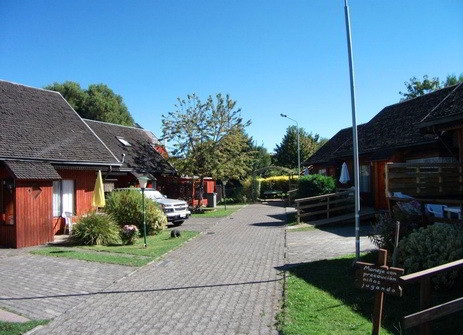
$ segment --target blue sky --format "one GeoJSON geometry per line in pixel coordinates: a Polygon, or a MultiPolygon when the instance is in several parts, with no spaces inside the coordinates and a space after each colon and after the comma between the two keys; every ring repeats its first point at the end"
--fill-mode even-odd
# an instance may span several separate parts
{"type": "MultiPolygon", "coordinates": [[[[271,153],[281,141],[292,121],[280,117],[281,112],[296,120],[307,131],[329,138],[339,130],[352,125],[346,34],[343,0],[294,0],[286,1],[264,0],[181,0],[122,1],[108,0],[85,1],[21,0],[1,0],[0,5],[0,79],[37,87],[68,80],[79,82],[83,88],[95,83],[105,83],[123,98],[136,122],[161,137],[161,116],[173,110],[177,97],[185,98],[188,93],[196,93],[202,98],[218,93],[229,94],[241,108],[243,118],[253,120],[247,131],[258,144],[263,144],[271,153]]],[[[357,102],[357,123],[367,122],[384,107],[400,100],[399,92],[405,89],[404,82],[413,76],[421,77],[426,74],[444,79],[447,75],[463,73],[463,0],[407,0],[401,1],[349,0],[351,19],[357,102]]]]}

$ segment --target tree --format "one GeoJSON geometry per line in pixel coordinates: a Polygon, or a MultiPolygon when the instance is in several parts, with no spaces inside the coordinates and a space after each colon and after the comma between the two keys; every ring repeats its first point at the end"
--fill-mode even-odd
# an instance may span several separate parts
{"type": "MultiPolygon", "coordinates": [[[[298,165],[297,138],[297,126],[288,126],[286,133],[280,144],[276,146],[275,150],[274,161],[276,165],[293,169],[297,169],[298,165]]],[[[320,138],[318,134],[312,135],[312,133],[307,133],[303,128],[299,128],[300,156],[301,162],[306,158],[310,157],[326,140],[320,138]]]]}
{"type": "MultiPolygon", "coordinates": [[[[259,146],[253,143],[253,142],[252,138],[250,138],[248,143],[251,156],[252,156],[251,170],[254,171],[270,166],[271,166],[272,162],[272,158],[268,151],[263,145],[259,146]]],[[[270,171],[267,171],[262,177],[266,177],[270,176],[270,171]]]]}
{"type": "Polygon", "coordinates": [[[231,100],[229,95],[216,94],[215,99],[210,95],[204,103],[196,94],[191,94],[185,99],[177,98],[176,110],[162,116],[162,137],[172,143],[173,147],[172,154],[175,158],[175,166],[181,173],[199,177],[201,189],[198,196],[202,197],[202,188],[204,177],[212,177],[218,179],[226,179],[230,178],[239,179],[245,176],[250,168],[251,157],[249,153],[248,138],[244,131],[251,121],[244,121],[241,117],[241,109],[236,109],[236,101],[231,100]]]}
{"type": "Polygon", "coordinates": [[[67,81],[63,83],[54,83],[45,87],[47,89],[57,91],[62,95],[79,115],[83,118],[123,125],[132,126],[134,121],[130,113],[121,96],[116,94],[105,84],[90,84],[87,90],[83,90],[77,82],[67,81]]]}
{"type": "Polygon", "coordinates": [[[458,77],[455,75],[448,75],[445,81],[440,82],[438,77],[436,77],[429,79],[428,75],[424,75],[422,82],[415,77],[411,77],[409,81],[404,83],[407,89],[407,92],[400,92],[398,93],[404,97],[400,101],[404,101],[420,96],[430,93],[438,89],[454,85],[458,83],[463,82],[463,73],[458,77]]]}

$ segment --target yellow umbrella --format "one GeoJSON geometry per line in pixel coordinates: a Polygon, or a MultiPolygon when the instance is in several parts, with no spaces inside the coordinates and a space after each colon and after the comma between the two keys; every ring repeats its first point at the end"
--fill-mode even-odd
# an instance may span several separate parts
{"type": "Polygon", "coordinates": [[[97,207],[103,207],[105,206],[105,202],[104,189],[101,171],[99,169],[92,197],[92,206],[97,207]]]}

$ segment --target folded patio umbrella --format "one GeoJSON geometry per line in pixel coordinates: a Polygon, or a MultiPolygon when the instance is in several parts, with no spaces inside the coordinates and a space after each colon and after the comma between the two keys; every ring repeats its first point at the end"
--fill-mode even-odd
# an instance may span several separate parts
{"type": "Polygon", "coordinates": [[[105,206],[105,202],[104,189],[101,171],[99,169],[92,197],[92,206],[97,207],[103,207],[105,206]]]}
{"type": "Polygon", "coordinates": [[[350,179],[348,169],[346,162],[345,161],[342,165],[341,172],[339,180],[340,183],[345,184],[350,181],[350,179]]]}

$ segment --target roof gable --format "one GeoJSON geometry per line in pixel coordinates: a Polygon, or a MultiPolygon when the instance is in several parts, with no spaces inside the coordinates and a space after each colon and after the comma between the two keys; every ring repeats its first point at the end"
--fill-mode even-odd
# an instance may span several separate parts
{"type": "Polygon", "coordinates": [[[310,157],[302,165],[308,165],[320,163],[324,163],[328,162],[334,158],[333,153],[345,142],[352,138],[352,127],[348,128],[344,128],[337,133],[321,147],[310,157]]]}
{"type": "Polygon", "coordinates": [[[88,125],[116,156],[123,160],[123,164],[122,168],[133,170],[134,172],[145,173],[175,174],[176,170],[155,150],[156,146],[162,145],[152,132],[146,130],[141,128],[124,126],[103,122],[85,119],[85,121],[88,125]]]}
{"type": "MultiPolygon", "coordinates": [[[[410,146],[415,146],[433,143],[437,140],[426,135],[419,131],[425,122],[446,120],[450,117],[455,117],[463,119],[463,85],[460,85],[444,88],[422,96],[386,107],[382,110],[367,123],[358,126],[358,140],[359,154],[363,154],[383,152],[389,152],[393,149],[410,146]]],[[[333,159],[352,155],[353,149],[351,126],[340,131],[304,163],[307,164],[326,163],[333,159]]]]}
{"type": "Polygon", "coordinates": [[[452,89],[450,93],[432,110],[423,118],[419,124],[420,128],[423,128],[431,126],[441,126],[447,123],[452,123],[456,121],[460,121],[460,124],[463,120],[463,83],[450,87],[452,89]]]}
{"type": "Polygon", "coordinates": [[[2,130],[0,134],[0,158],[9,159],[22,159],[81,164],[119,165],[117,159],[83,121],[62,96],[57,92],[29,87],[0,80],[0,126],[2,130]]]}

